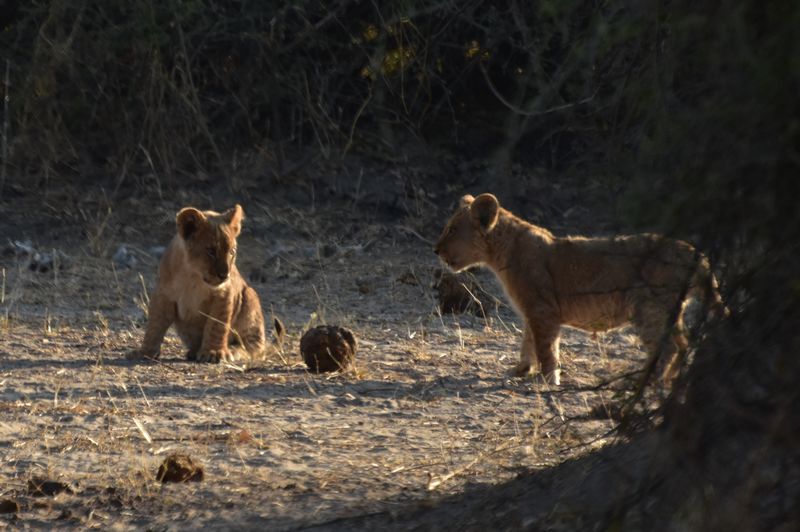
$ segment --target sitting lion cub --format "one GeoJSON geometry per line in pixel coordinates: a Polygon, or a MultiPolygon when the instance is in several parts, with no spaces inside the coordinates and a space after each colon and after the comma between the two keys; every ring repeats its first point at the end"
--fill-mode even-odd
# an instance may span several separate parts
{"type": "Polygon", "coordinates": [[[496,196],[487,193],[474,198],[470,194],[461,198],[460,206],[448,222],[434,249],[435,253],[453,270],[460,271],[477,264],[484,264],[494,272],[525,323],[520,360],[513,373],[522,377],[532,371],[535,353],[545,378],[556,385],[560,382],[559,345],[560,326],[564,324],[590,331],[602,331],[631,322],[651,356],[655,356],[663,337],[667,340],[661,355],[667,363],[664,378],[669,380],[677,354],[688,346],[682,317],[687,281],[691,294],[698,292],[719,311],[726,313],[707,262],[689,243],[648,234],[604,238],[556,237],[547,230],[526,222],[500,206],[496,196]],[[670,335],[663,334],[671,325],[670,335]]]}
{"type": "MultiPolygon", "coordinates": [[[[266,347],[264,322],[258,295],[244,280],[235,265],[236,239],[240,232],[244,210],[238,205],[222,213],[200,210],[190,207],[182,209],[177,215],[177,233],[166,250],[160,262],[156,289],[150,301],[145,337],[139,350],[131,354],[130,358],[158,358],[165,333],[172,324],[188,350],[186,359],[215,363],[232,360],[231,344],[240,344],[251,357],[263,352],[266,347]]],[[[283,327],[276,319],[275,325],[279,338],[283,327]]]]}

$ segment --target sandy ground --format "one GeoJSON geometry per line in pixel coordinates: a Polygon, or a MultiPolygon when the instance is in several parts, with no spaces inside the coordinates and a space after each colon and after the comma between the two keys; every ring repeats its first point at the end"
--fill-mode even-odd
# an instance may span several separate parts
{"type": "MultiPolygon", "coordinates": [[[[185,203],[202,203],[191,196],[152,206],[130,199],[106,209],[101,202],[70,203],[58,197],[32,217],[25,202],[4,203],[4,230],[9,241],[30,241],[42,260],[55,256],[55,264],[31,270],[31,257],[9,243],[0,259],[3,274],[0,307],[0,501],[18,505],[18,512],[0,514],[0,525],[36,529],[85,527],[127,529],[267,528],[277,530],[368,525],[369,515],[387,515],[401,529],[407,508],[428,505],[479,486],[501,484],[523,472],[534,473],[589,454],[619,438],[605,412],[619,407],[635,385],[629,376],[645,360],[636,338],[624,329],[595,337],[567,328],[562,337],[563,385],[556,389],[534,379],[509,378],[521,338],[518,318],[503,304],[485,319],[469,315],[441,315],[431,286],[437,263],[428,241],[439,231],[436,221],[417,224],[369,220],[347,208],[310,211],[256,200],[244,205],[248,216],[239,245],[239,267],[261,296],[264,309],[282,318],[290,334],[284,353],[242,368],[186,362],[178,339],[170,333],[160,362],[132,363],[123,356],[142,339],[145,301],[154,284],[158,249],[171,237],[175,210],[185,203]],[[351,327],[360,341],[356,368],[340,375],[315,375],[307,373],[297,351],[301,332],[320,322],[351,327]],[[172,452],[185,452],[204,466],[203,482],[162,485],[155,477],[159,464],[172,452]],[[33,478],[63,482],[62,493],[39,497],[29,483],[33,478]]],[[[477,275],[486,290],[503,299],[494,279],[487,273],[477,275]]]]}

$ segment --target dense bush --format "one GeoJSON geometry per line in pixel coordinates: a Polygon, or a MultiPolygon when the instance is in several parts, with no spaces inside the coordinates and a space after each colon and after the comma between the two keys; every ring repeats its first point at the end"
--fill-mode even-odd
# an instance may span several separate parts
{"type": "Polygon", "coordinates": [[[25,3],[5,13],[0,41],[10,73],[10,157],[13,174],[64,175],[102,170],[115,174],[146,168],[168,178],[176,174],[229,169],[235,156],[253,155],[279,162],[287,146],[316,146],[325,157],[338,158],[354,148],[381,153],[392,151],[394,134],[404,132],[455,145],[466,131],[509,159],[523,153],[549,167],[562,167],[582,160],[603,161],[608,146],[635,140],[623,108],[626,83],[647,57],[648,20],[638,10],[580,2],[464,1],[409,0],[404,2],[304,1],[297,2],[212,0],[54,0],[25,3]]]}
{"type": "Polygon", "coordinates": [[[653,57],[647,62],[647,75],[638,78],[630,93],[643,110],[637,123],[641,134],[626,171],[629,187],[625,211],[631,220],[675,234],[692,235],[722,269],[726,296],[734,312],[732,319],[711,326],[682,382],[685,395],[675,393],[669,414],[668,467],[658,478],[684,473],[691,482],[666,529],[683,520],[694,521],[692,528],[762,530],[796,527],[800,519],[794,503],[800,495],[800,419],[797,408],[800,396],[795,380],[800,373],[800,338],[796,324],[800,322],[800,216],[797,205],[800,194],[800,101],[800,43],[795,29],[800,22],[800,5],[786,2],[670,2],[658,20],[653,57]]]}

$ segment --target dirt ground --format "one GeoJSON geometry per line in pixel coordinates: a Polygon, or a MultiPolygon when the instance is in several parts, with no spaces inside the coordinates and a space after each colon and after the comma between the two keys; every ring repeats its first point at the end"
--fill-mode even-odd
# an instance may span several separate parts
{"type": "MultiPolygon", "coordinates": [[[[0,340],[0,503],[12,504],[10,513],[0,513],[0,526],[40,529],[79,527],[158,530],[244,528],[280,530],[375,527],[374,516],[396,528],[429,528],[430,522],[408,520],[412,508],[435,508],[439,502],[508,482],[521,474],[544,478],[558,465],[584,458],[621,439],[610,416],[634,388],[632,374],[645,358],[635,336],[625,329],[595,336],[565,328],[562,340],[562,387],[507,376],[518,355],[520,321],[504,303],[483,317],[440,314],[431,284],[438,264],[430,246],[460,191],[400,192],[392,213],[371,200],[368,189],[324,200],[325,190],[305,190],[307,201],[248,190],[221,194],[213,189],[167,197],[133,195],[108,199],[101,190],[50,189],[40,195],[18,190],[2,200],[0,340]],[[160,362],[132,363],[124,357],[142,338],[147,294],[153,289],[159,252],[174,232],[174,213],[184,205],[221,208],[240,196],[247,216],[239,247],[239,268],[259,293],[264,310],[282,318],[290,333],[284,353],[243,367],[186,362],[178,339],[170,332],[160,362]],[[308,374],[297,351],[300,335],[320,322],[351,327],[360,341],[356,368],[340,375],[308,374]],[[188,454],[205,468],[202,482],[163,485],[155,478],[159,465],[174,451],[188,454]],[[56,481],[59,493],[44,496],[35,488],[43,480],[56,481]]],[[[585,229],[568,207],[543,210],[531,204],[527,211],[559,231],[585,229]]],[[[490,273],[476,275],[485,290],[503,299],[490,273]]],[[[557,496],[530,502],[550,516],[557,496]]],[[[568,520],[553,528],[574,528],[568,520]]]]}

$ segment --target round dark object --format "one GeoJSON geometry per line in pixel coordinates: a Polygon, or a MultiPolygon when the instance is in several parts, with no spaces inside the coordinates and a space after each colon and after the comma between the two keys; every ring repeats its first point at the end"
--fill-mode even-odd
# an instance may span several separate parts
{"type": "Polygon", "coordinates": [[[489,311],[487,298],[480,286],[476,283],[471,275],[464,273],[455,274],[445,271],[439,270],[435,272],[433,289],[437,290],[439,306],[442,313],[450,313],[454,314],[465,313],[472,313],[480,316],[489,311]]]}
{"type": "Polygon", "coordinates": [[[63,492],[75,493],[69,484],[62,482],[39,477],[33,477],[28,480],[27,486],[29,494],[35,497],[53,496],[63,492]]]}
{"type": "Polygon", "coordinates": [[[19,503],[15,500],[11,499],[0,499],[0,514],[10,514],[8,513],[18,514],[20,511],[20,507],[19,503]]]}
{"type": "Polygon", "coordinates": [[[311,329],[304,334],[300,342],[300,352],[309,370],[314,373],[337,371],[347,368],[354,360],[357,348],[357,342],[353,332],[348,329],[337,326],[323,325],[311,329]]]}
{"type": "Polygon", "coordinates": [[[203,480],[204,472],[202,465],[196,462],[188,455],[179,453],[175,453],[168,456],[160,466],[156,475],[156,479],[163,483],[170,482],[187,482],[191,481],[198,482],[203,480]]]}

